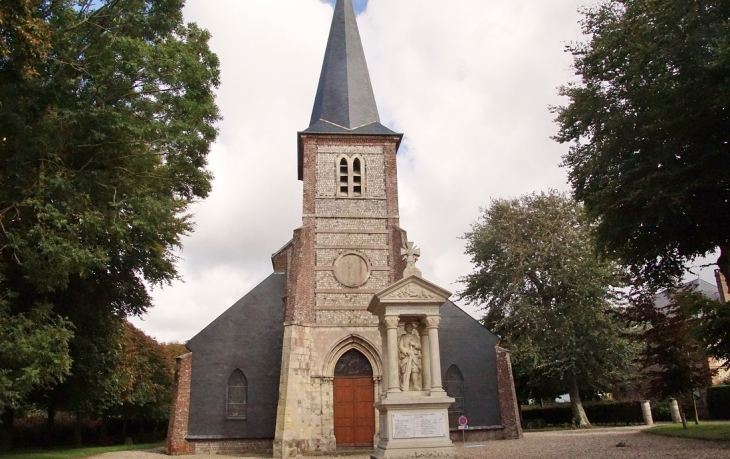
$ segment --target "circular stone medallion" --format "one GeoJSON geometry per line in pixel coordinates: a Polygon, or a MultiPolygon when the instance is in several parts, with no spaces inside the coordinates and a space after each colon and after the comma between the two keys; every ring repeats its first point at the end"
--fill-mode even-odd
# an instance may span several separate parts
{"type": "Polygon", "coordinates": [[[348,287],[358,287],[366,283],[370,276],[370,266],[367,260],[360,254],[353,252],[349,252],[340,256],[335,262],[334,277],[342,284],[348,287]]]}

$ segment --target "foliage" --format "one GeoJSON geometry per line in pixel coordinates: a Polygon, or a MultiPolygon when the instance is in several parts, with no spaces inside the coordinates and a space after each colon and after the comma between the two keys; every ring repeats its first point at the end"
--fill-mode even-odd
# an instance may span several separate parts
{"type": "Polygon", "coordinates": [[[126,321],[123,325],[123,333],[122,358],[114,373],[114,387],[112,393],[117,400],[119,407],[116,411],[122,418],[131,419],[159,420],[168,418],[174,376],[173,367],[166,355],[164,347],[126,321]]]}
{"type": "Polygon", "coordinates": [[[573,55],[575,72],[582,80],[562,86],[559,93],[570,100],[569,105],[554,108],[560,128],[556,141],[573,144],[564,160],[576,198],[584,203],[589,218],[596,222],[596,243],[604,252],[629,266],[637,282],[654,290],[676,284],[683,276],[687,262],[720,249],[719,268],[730,279],[730,164],[727,160],[730,148],[730,4],[725,0],[605,0],[583,11],[582,29],[591,41],[569,45],[566,49],[573,55]]]}
{"type": "MultiPolygon", "coordinates": [[[[219,82],[218,61],[208,48],[208,33],[193,24],[182,24],[182,0],[8,0],[0,4],[0,226],[0,298],[5,299],[8,322],[22,332],[23,318],[44,317],[38,322],[58,337],[59,345],[52,362],[31,356],[26,368],[40,375],[52,375],[57,381],[64,373],[52,369],[69,357],[61,342],[70,328],[65,320],[77,308],[84,311],[85,323],[76,325],[76,334],[95,335],[88,330],[131,314],[142,314],[151,304],[145,285],[164,283],[176,278],[174,249],[180,245],[180,237],[193,229],[187,206],[209,193],[211,176],[205,168],[210,146],[217,134],[213,125],[219,118],[213,92],[219,82]]],[[[21,389],[1,387],[0,400],[6,400],[21,389]]],[[[107,339],[97,334],[86,343],[107,339]]],[[[99,370],[104,362],[83,369],[99,370]]],[[[50,380],[44,379],[37,387],[47,386],[50,380]]]]}
{"type": "Polygon", "coordinates": [[[185,344],[177,342],[172,342],[168,343],[161,343],[162,348],[171,367],[174,374],[176,362],[176,358],[186,354],[190,352],[187,348],[185,344]]]}
{"type": "Polygon", "coordinates": [[[61,449],[49,451],[27,451],[8,454],[0,454],[0,458],[5,459],[78,459],[90,457],[108,453],[127,451],[142,451],[162,447],[163,443],[154,443],[150,444],[126,445],[121,445],[105,447],[76,448],[70,449],[61,449]]]}
{"type": "Polygon", "coordinates": [[[694,390],[711,385],[712,374],[707,364],[708,355],[707,349],[699,335],[697,315],[707,304],[716,302],[699,292],[693,291],[690,283],[689,288],[674,293],[670,292],[665,293],[666,304],[660,300],[641,302],[627,309],[627,316],[634,322],[645,327],[636,337],[645,343],[639,360],[650,381],[650,394],[657,398],[678,398],[691,396],[694,390]]]}
{"type": "Polygon", "coordinates": [[[174,376],[172,362],[167,358],[164,347],[126,321],[115,319],[105,324],[106,329],[95,335],[88,334],[81,339],[74,338],[72,355],[78,356],[72,368],[72,375],[68,380],[46,392],[40,398],[42,404],[52,404],[53,408],[94,417],[153,420],[167,419],[174,376]]]}
{"type": "Polygon", "coordinates": [[[28,314],[11,315],[0,306],[0,379],[0,407],[4,406],[17,408],[20,402],[35,388],[48,387],[68,374],[71,364],[68,352],[70,338],[73,334],[71,324],[60,318],[55,318],[46,310],[38,309],[28,314]]]}
{"type": "Polygon", "coordinates": [[[684,438],[690,438],[703,440],[730,441],[730,422],[704,422],[698,425],[689,424],[687,429],[683,429],[681,424],[673,424],[656,426],[646,430],[647,433],[657,435],[684,438]]]}
{"type": "MultiPolygon", "coordinates": [[[[723,367],[730,367],[730,304],[726,303],[722,304],[715,301],[706,301],[700,307],[700,313],[698,317],[699,323],[699,334],[707,347],[710,354],[721,362],[724,362],[723,367]]],[[[728,381],[730,384],[730,377],[728,381]]]]}
{"type": "Polygon", "coordinates": [[[714,386],[707,389],[707,407],[713,419],[728,419],[730,416],[730,385],[723,385],[721,386],[714,386]]]}
{"type": "MultiPolygon", "coordinates": [[[[508,200],[494,200],[466,235],[466,251],[475,267],[473,272],[461,280],[467,285],[460,297],[482,306],[485,310],[484,325],[504,337],[504,342],[512,351],[516,379],[537,393],[544,384],[554,391],[570,392],[575,408],[581,404],[578,388],[598,389],[608,388],[611,382],[627,375],[635,347],[623,335],[624,327],[616,317],[611,301],[615,299],[614,288],[621,285],[617,266],[594,257],[592,232],[583,208],[567,196],[552,191],[508,200]]],[[[588,421],[575,414],[582,426],[588,421]]]]}

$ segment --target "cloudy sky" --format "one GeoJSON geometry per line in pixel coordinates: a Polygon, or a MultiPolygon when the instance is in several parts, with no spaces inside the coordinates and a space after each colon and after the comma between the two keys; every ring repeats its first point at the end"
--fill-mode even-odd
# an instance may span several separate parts
{"type": "MultiPolygon", "coordinates": [[[[461,237],[491,200],[552,188],[567,191],[566,171],[558,166],[567,147],[549,139],[557,130],[547,106],[562,104],[555,88],[573,78],[570,55],[563,51],[568,42],[581,39],[578,8],[588,0],[355,0],[360,31],[383,124],[405,135],[398,157],[401,225],[423,252],[419,265],[426,278],[454,292],[461,289],[456,280],[471,270],[461,237]]],[[[334,0],[187,0],[185,18],[212,32],[211,49],[220,57],[222,78],[217,100],[224,119],[219,124],[219,137],[208,159],[215,178],[211,197],[193,207],[197,229],[185,240],[178,269],[185,280],[153,292],[155,307],[145,316],[132,322],[161,341],[187,341],[273,271],[269,257],[291,239],[292,231],[301,225],[302,185],[297,179],[296,132],[307,128],[332,17],[334,0]]],[[[479,313],[468,305],[465,309],[476,317],[479,313]]]]}

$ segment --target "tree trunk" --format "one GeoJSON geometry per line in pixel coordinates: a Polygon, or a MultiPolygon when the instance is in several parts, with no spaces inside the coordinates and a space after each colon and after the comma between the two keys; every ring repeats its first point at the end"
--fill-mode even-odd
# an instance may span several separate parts
{"type": "Polygon", "coordinates": [[[571,384],[570,395],[571,406],[574,422],[580,427],[590,427],[590,423],[586,415],[580,398],[579,389],[577,383],[577,381],[574,377],[571,384]]]}
{"type": "Polygon", "coordinates": [[[696,425],[699,425],[699,421],[698,414],[696,399],[693,392],[692,396],[693,406],[694,416],[694,420],[696,425]]]}
{"type": "Polygon", "coordinates": [[[74,428],[74,445],[77,449],[82,446],[82,431],[81,414],[79,410],[77,410],[75,419],[74,428]]]}
{"type": "Polygon", "coordinates": [[[47,417],[46,424],[46,429],[44,437],[44,447],[49,450],[53,445],[55,425],[56,407],[52,402],[47,405],[46,410],[47,417]]]}
{"type": "Polygon", "coordinates": [[[0,451],[10,451],[13,447],[13,427],[15,411],[13,408],[6,407],[2,413],[0,420],[0,451]]]}
{"type": "Polygon", "coordinates": [[[109,445],[108,436],[108,417],[105,413],[101,418],[100,433],[100,442],[103,447],[109,445]]]}
{"type": "Polygon", "coordinates": [[[724,276],[725,280],[730,283],[730,244],[719,244],[720,256],[717,261],[717,264],[720,271],[724,276]]]}

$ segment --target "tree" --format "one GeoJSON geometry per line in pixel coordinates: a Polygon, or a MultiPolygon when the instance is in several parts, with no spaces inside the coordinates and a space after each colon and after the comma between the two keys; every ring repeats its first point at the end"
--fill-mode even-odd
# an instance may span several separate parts
{"type": "MultiPolygon", "coordinates": [[[[712,373],[708,365],[708,350],[703,341],[700,323],[702,311],[712,308],[717,302],[690,288],[686,288],[676,292],[665,292],[664,297],[668,299],[667,304],[661,304],[657,301],[646,301],[626,309],[628,317],[644,330],[636,336],[644,343],[639,361],[649,379],[649,393],[658,399],[692,397],[695,408],[695,420],[697,420],[696,404],[694,404],[694,391],[711,385],[712,373]]],[[[687,428],[684,414],[682,418],[685,430],[687,428]]]]}
{"type": "Polygon", "coordinates": [[[697,315],[699,334],[709,353],[720,362],[724,362],[722,367],[730,368],[730,304],[713,301],[707,301],[699,305],[699,312],[697,315]]]}
{"type": "Polygon", "coordinates": [[[576,198],[584,203],[588,216],[596,223],[596,241],[601,250],[628,266],[639,284],[654,290],[675,285],[681,280],[688,262],[719,249],[718,267],[730,279],[730,155],[730,3],[725,0],[603,0],[599,5],[583,10],[582,30],[591,41],[568,46],[580,81],[563,86],[559,93],[569,99],[569,105],[554,108],[560,129],[556,141],[573,144],[564,159],[576,198]]]}
{"type": "MultiPolygon", "coordinates": [[[[23,333],[23,318],[45,317],[39,324],[52,328],[59,344],[54,359],[45,359],[30,353],[22,367],[45,377],[34,385],[41,388],[60,380],[64,372],[56,369],[69,355],[62,343],[70,337],[66,313],[75,307],[91,308],[101,322],[144,312],[152,304],[145,285],[166,284],[176,277],[174,249],[180,246],[181,237],[194,229],[187,207],[209,193],[211,176],[206,169],[207,154],[217,134],[214,124],[219,118],[213,92],[219,83],[218,59],[208,48],[209,33],[182,21],[182,0],[7,0],[0,5],[0,294],[8,320],[3,324],[23,333]]],[[[12,377],[0,385],[0,411],[12,409],[8,394],[21,393],[12,386],[26,383],[12,377]]],[[[0,354],[0,369],[6,376],[9,363],[0,354]]]]}
{"type": "Polygon", "coordinates": [[[69,341],[73,335],[72,326],[64,319],[52,317],[47,309],[38,308],[30,314],[9,315],[5,306],[0,300],[0,377],[0,407],[3,407],[0,423],[0,450],[9,450],[12,446],[12,427],[15,411],[21,403],[34,389],[47,388],[64,379],[68,375],[71,364],[69,353],[69,341]]]}
{"type": "Polygon", "coordinates": [[[594,256],[592,229],[582,207],[567,196],[552,191],[508,200],[495,199],[466,235],[466,251],[475,267],[474,272],[461,279],[467,286],[460,296],[485,308],[484,324],[502,336],[514,355],[516,379],[555,384],[570,395],[574,418],[581,427],[589,425],[580,397],[580,389],[607,389],[611,382],[625,376],[631,364],[635,346],[623,336],[624,326],[615,315],[616,309],[611,302],[615,297],[614,288],[622,285],[617,267],[594,256]]]}

